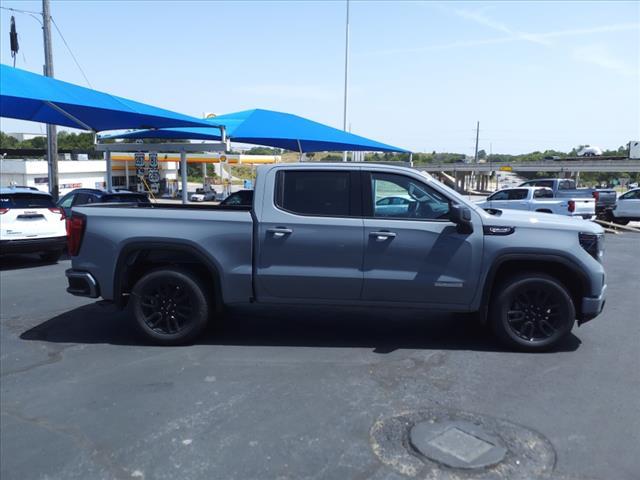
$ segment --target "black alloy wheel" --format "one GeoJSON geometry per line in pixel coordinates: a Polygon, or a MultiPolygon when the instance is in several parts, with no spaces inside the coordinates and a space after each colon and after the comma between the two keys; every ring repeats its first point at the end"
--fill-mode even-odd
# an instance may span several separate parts
{"type": "Polygon", "coordinates": [[[207,299],[196,277],[188,271],[173,269],[161,269],[152,271],[141,278],[136,284],[132,292],[132,300],[134,313],[139,327],[145,336],[156,343],[167,345],[174,345],[188,343],[201,333],[207,322],[209,311],[207,299]]]}
{"type": "Polygon", "coordinates": [[[512,277],[502,284],[494,298],[491,311],[491,322],[495,332],[509,346],[528,351],[537,351],[550,349],[569,333],[575,321],[575,309],[571,297],[564,286],[554,278],[540,273],[531,273],[512,277]]]}

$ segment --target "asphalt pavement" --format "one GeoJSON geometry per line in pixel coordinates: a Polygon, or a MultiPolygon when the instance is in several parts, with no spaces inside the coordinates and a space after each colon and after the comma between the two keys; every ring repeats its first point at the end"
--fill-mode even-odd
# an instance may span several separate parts
{"type": "MultiPolygon", "coordinates": [[[[127,312],[66,294],[64,272],[70,261],[45,266],[33,257],[7,257],[0,260],[0,478],[5,479],[305,479],[403,479],[413,474],[382,455],[376,439],[383,425],[394,418],[415,418],[423,412],[459,412],[512,423],[546,440],[550,477],[558,479],[640,479],[640,234],[607,235],[608,300],[603,315],[575,330],[558,351],[542,354],[505,352],[485,331],[464,317],[411,311],[265,308],[234,309],[195,346],[170,348],[146,345],[134,332],[127,312]]],[[[481,474],[451,469],[432,478],[485,478],[481,474]]]]}

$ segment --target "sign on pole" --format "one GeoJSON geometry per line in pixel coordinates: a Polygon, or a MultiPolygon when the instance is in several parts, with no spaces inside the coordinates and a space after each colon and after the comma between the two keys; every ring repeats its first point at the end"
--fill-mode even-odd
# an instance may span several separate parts
{"type": "Polygon", "coordinates": [[[157,152],[150,152],[149,155],[149,166],[147,176],[149,183],[149,187],[152,193],[158,193],[159,191],[160,175],[159,171],[158,156],[157,152]]]}

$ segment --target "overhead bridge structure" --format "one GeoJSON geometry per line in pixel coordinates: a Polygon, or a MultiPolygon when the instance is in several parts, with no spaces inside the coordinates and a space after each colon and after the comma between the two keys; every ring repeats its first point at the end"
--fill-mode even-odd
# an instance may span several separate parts
{"type": "Polygon", "coordinates": [[[546,160],[535,162],[502,162],[480,163],[434,163],[414,165],[420,170],[432,173],[445,183],[459,191],[484,191],[493,190],[489,186],[491,176],[493,172],[556,172],[565,177],[575,176],[577,180],[581,172],[624,172],[633,173],[640,172],[640,159],[632,159],[624,157],[599,157],[601,158],[587,159],[583,158],[572,160],[565,159],[561,160],[546,160]]]}
{"type": "Polygon", "coordinates": [[[607,172],[640,172],[640,159],[619,158],[621,159],[600,159],[572,161],[561,161],[547,160],[535,162],[503,162],[481,163],[434,163],[415,165],[421,170],[432,172],[485,172],[502,171],[525,172],[607,172]]]}

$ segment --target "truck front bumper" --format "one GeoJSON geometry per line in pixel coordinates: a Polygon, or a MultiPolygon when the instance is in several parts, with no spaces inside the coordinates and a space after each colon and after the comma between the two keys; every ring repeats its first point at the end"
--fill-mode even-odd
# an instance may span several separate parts
{"type": "Polygon", "coordinates": [[[92,298],[96,298],[100,296],[100,291],[98,283],[92,275],[88,272],[69,269],[65,271],[69,286],[68,285],[67,292],[73,295],[92,298]]]}
{"type": "Polygon", "coordinates": [[[606,296],[607,284],[603,285],[603,286],[599,296],[595,297],[582,297],[581,314],[578,320],[578,326],[598,316],[602,311],[606,302],[606,296]]]}

